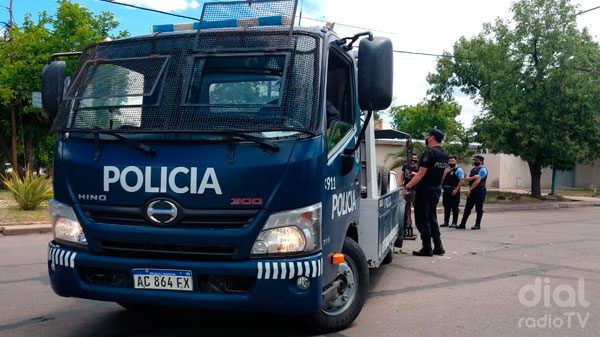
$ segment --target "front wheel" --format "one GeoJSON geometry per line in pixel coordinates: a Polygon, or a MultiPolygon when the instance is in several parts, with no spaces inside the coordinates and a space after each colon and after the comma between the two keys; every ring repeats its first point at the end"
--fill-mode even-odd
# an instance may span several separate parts
{"type": "Polygon", "coordinates": [[[358,316],[365,302],[367,296],[369,281],[368,267],[364,253],[358,244],[350,238],[346,236],[343,246],[344,262],[338,265],[338,271],[336,279],[340,281],[340,285],[337,292],[337,296],[328,303],[323,303],[323,307],[318,311],[307,316],[309,324],[319,332],[332,332],[341,330],[347,328],[358,316]]]}

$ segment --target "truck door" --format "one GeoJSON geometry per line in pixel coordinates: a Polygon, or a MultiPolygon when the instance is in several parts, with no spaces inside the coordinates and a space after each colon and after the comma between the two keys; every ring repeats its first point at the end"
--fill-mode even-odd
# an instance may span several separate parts
{"type": "MultiPolygon", "coordinates": [[[[323,251],[325,256],[332,252],[340,252],[342,247],[344,238],[349,225],[358,222],[358,216],[360,189],[359,177],[360,167],[359,150],[352,154],[355,158],[354,168],[347,174],[342,174],[342,157],[345,149],[353,147],[360,131],[358,103],[356,95],[355,71],[352,58],[333,43],[329,49],[327,65],[325,108],[326,122],[325,129],[327,153],[327,163],[324,172],[323,221],[323,251]]],[[[324,264],[332,268],[325,270],[325,282],[330,281],[336,271],[336,267],[329,264],[324,264]]]]}

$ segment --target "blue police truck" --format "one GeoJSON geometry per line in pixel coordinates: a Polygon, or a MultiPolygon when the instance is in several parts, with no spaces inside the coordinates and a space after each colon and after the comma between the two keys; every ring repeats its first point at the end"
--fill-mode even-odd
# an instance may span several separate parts
{"type": "Polygon", "coordinates": [[[42,74],[43,105],[57,135],[53,176],[54,196],[49,205],[55,235],[48,248],[48,269],[52,287],[58,295],[116,302],[130,310],[158,306],[255,311],[304,315],[318,331],[333,331],[345,328],[358,316],[368,294],[369,270],[393,258],[393,244],[404,225],[402,190],[385,184],[388,177],[376,168],[372,113],[389,107],[392,97],[393,50],[390,40],[365,33],[341,39],[329,28],[294,28],[297,0],[251,0],[246,1],[205,3],[199,23],[154,26],[151,35],[90,44],[80,53],[60,53],[52,55],[42,74]],[[65,81],[66,58],[77,55],[80,59],[69,81],[65,81]]]}

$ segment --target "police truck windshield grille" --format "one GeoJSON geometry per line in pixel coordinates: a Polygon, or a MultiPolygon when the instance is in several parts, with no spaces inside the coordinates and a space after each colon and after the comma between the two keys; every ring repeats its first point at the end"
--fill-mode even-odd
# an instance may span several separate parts
{"type": "MultiPolygon", "coordinates": [[[[308,33],[293,33],[293,47],[281,49],[277,51],[219,52],[204,53],[194,49],[195,34],[177,34],[122,40],[90,45],[84,51],[53,126],[53,131],[87,133],[95,131],[107,131],[123,133],[184,133],[233,131],[248,132],[271,131],[301,131],[317,133],[319,122],[319,91],[320,57],[318,37],[308,33]]],[[[264,36],[251,32],[243,40],[264,39],[264,36]]]]}
{"type": "Polygon", "coordinates": [[[249,56],[217,57],[195,58],[190,84],[187,91],[186,104],[201,105],[262,105],[279,106],[281,86],[283,79],[286,56],[249,56]]]}

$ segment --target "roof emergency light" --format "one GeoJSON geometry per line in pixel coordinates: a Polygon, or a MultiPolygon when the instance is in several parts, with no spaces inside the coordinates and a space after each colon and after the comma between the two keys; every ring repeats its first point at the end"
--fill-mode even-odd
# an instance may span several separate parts
{"type": "Polygon", "coordinates": [[[199,22],[189,23],[155,25],[151,27],[151,33],[166,32],[170,32],[191,30],[206,29],[237,28],[244,29],[252,27],[283,26],[291,24],[291,18],[288,16],[280,15],[276,16],[248,18],[222,20],[218,21],[206,21],[201,24],[199,22]]]}

